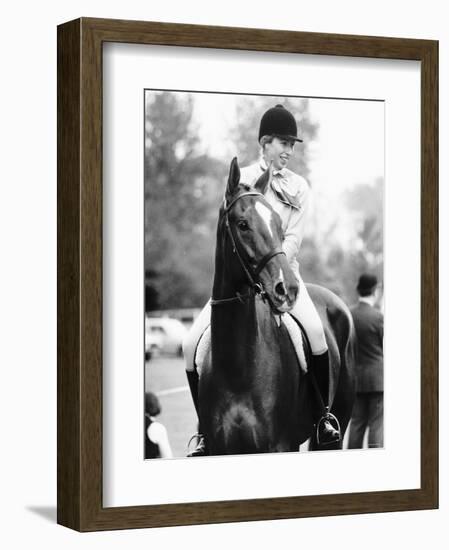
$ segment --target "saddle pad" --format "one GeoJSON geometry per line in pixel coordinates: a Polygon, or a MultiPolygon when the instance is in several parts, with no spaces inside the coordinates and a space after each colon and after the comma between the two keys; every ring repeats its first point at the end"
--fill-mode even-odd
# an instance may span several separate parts
{"type": "MultiPolygon", "coordinates": [[[[293,345],[295,349],[300,366],[303,372],[307,373],[307,362],[304,349],[301,330],[297,323],[289,314],[286,313],[281,316],[282,321],[286,327],[293,345]]],[[[208,352],[209,352],[211,345],[211,335],[210,324],[203,333],[198,343],[195,353],[194,362],[198,375],[201,376],[201,369],[208,352]]]]}
{"type": "Polygon", "coordinates": [[[211,346],[211,330],[209,325],[203,333],[199,341],[195,352],[194,363],[196,370],[199,376],[201,376],[201,372],[202,366],[209,351],[211,346]]]}
{"type": "Polygon", "coordinates": [[[304,345],[301,330],[297,322],[293,319],[291,315],[287,313],[284,313],[281,318],[288,331],[290,337],[296,352],[300,366],[301,370],[305,373],[307,373],[307,362],[305,354],[304,345]]]}

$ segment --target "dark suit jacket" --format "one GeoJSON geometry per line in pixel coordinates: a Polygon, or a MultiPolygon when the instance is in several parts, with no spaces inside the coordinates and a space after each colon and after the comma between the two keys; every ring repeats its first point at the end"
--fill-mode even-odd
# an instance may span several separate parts
{"type": "Polygon", "coordinates": [[[356,355],[356,369],[357,391],[361,393],[383,391],[383,314],[372,306],[364,302],[360,302],[351,309],[357,338],[356,355]]]}

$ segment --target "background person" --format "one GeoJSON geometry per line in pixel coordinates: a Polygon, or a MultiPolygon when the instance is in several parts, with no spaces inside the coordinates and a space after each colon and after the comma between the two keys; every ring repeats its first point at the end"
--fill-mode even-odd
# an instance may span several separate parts
{"type": "Polygon", "coordinates": [[[362,448],[366,429],[369,429],[368,440],[368,447],[373,448],[383,447],[383,327],[384,319],[383,315],[376,307],[380,292],[376,276],[369,274],[362,274],[359,279],[357,289],[359,296],[359,303],[351,309],[357,338],[356,357],[356,397],[350,427],[348,445],[349,449],[362,448]]]}
{"type": "Polygon", "coordinates": [[[167,431],[164,425],[154,419],[159,415],[161,411],[160,403],[156,395],[150,391],[145,394],[145,459],[160,458],[172,458],[172,452],[168,437],[167,431]]]}

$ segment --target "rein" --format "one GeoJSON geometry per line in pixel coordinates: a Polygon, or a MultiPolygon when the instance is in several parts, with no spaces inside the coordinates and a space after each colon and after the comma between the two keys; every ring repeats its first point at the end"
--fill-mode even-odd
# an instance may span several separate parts
{"type": "Polygon", "coordinates": [[[229,212],[238,200],[246,196],[258,196],[266,200],[262,193],[255,191],[251,191],[240,194],[231,201],[230,204],[225,206],[224,217],[225,215],[225,225],[232,244],[233,251],[236,255],[243,270],[248,280],[250,287],[249,291],[244,296],[236,291],[236,296],[230,298],[218,299],[212,298],[210,302],[211,306],[222,305],[238,302],[243,303],[254,293],[259,294],[264,298],[266,294],[262,284],[258,279],[259,275],[268,263],[276,256],[282,254],[286,255],[283,250],[279,248],[274,248],[267,253],[259,262],[253,272],[251,267],[246,265],[238,249],[229,221],[229,212]]]}

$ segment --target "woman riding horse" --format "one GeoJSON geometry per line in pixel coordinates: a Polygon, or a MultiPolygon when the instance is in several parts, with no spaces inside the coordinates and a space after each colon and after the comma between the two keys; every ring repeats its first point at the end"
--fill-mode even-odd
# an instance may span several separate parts
{"type": "MultiPolygon", "coordinates": [[[[280,104],[265,112],[261,119],[259,131],[259,141],[261,148],[261,158],[253,164],[241,169],[240,182],[252,185],[271,166],[271,181],[265,192],[265,198],[281,218],[284,237],[282,248],[298,282],[299,288],[298,297],[290,314],[300,322],[305,330],[309,340],[313,359],[312,370],[323,405],[327,407],[329,400],[329,354],[322,323],[299,272],[298,255],[304,232],[304,225],[310,189],[305,179],[287,168],[291,156],[296,142],[303,142],[298,136],[297,126],[294,116],[280,104]]],[[[186,362],[186,372],[193,401],[198,415],[198,375],[194,364],[196,348],[202,335],[210,323],[211,307],[209,301],[194,323],[183,345],[186,362]]],[[[340,440],[339,424],[335,417],[323,414],[316,422],[319,430],[318,437],[323,443],[332,443],[340,440]]],[[[187,456],[199,456],[208,455],[207,442],[202,434],[200,425],[197,448],[187,456]]]]}

